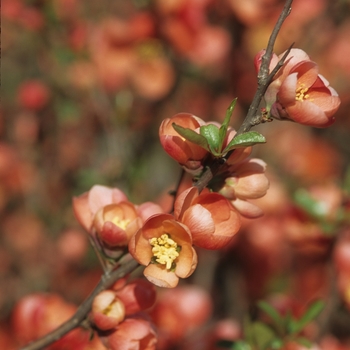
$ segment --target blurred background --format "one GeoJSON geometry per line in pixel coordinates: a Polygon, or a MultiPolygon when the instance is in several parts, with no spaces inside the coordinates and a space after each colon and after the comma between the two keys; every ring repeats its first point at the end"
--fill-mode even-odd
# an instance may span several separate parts
{"type": "MultiPolygon", "coordinates": [[[[57,292],[71,302],[80,303],[98,281],[101,271],[85,234],[76,221],[72,211],[72,197],[87,191],[95,184],[120,187],[136,204],[149,200],[167,204],[170,200],[167,192],[174,188],[180,172],[179,166],[165,154],[158,141],[158,129],[162,120],[180,112],[192,113],[205,120],[223,121],[226,109],[234,97],[239,98],[231,123],[237,129],[243,120],[256,89],[256,75],[252,59],[265,46],[285,1],[277,0],[42,0],[2,0],[0,146],[0,322],[6,322],[16,301],[26,294],[41,291],[57,292]]],[[[340,96],[342,103],[333,126],[327,129],[314,129],[277,121],[259,126],[255,129],[267,136],[267,144],[258,146],[254,154],[268,163],[271,192],[260,204],[266,211],[267,224],[257,221],[245,223],[243,230],[249,232],[237,241],[225,260],[219,261],[220,267],[231,266],[238,259],[243,275],[252,276],[247,283],[248,296],[253,300],[266,295],[274,288],[280,291],[290,288],[284,264],[285,250],[268,251],[261,260],[245,260],[254,252],[284,246],[285,242],[281,237],[281,223],[274,217],[289,204],[290,195],[299,189],[317,185],[340,188],[344,182],[350,154],[349,132],[350,128],[350,0],[294,0],[292,12],[284,24],[275,46],[275,53],[280,54],[291,45],[305,50],[340,96]],[[263,265],[267,263],[268,277],[258,272],[263,265]],[[253,232],[268,232],[262,236],[253,232]]],[[[223,284],[212,276],[199,270],[192,280],[208,289],[223,284]]],[[[202,252],[205,269],[214,270],[219,257],[202,252]]],[[[216,295],[216,311],[219,316],[226,309],[220,290],[216,295]]],[[[293,231],[288,242],[300,242],[298,234],[293,231]]],[[[301,300],[306,300],[305,283],[298,280],[303,287],[301,300]]],[[[230,316],[241,316],[236,308],[230,316]]],[[[294,271],[307,271],[298,265],[294,271]]]]}

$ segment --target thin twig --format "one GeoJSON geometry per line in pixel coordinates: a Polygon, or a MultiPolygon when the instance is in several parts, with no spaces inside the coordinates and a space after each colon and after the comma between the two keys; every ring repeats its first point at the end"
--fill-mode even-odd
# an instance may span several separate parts
{"type": "MultiPolygon", "coordinates": [[[[266,91],[274,76],[283,64],[293,45],[292,44],[270,74],[269,71],[269,66],[273,51],[273,48],[278,34],[284,21],[290,13],[293,0],[287,0],[273,30],[269,39],[266,51],[262,58],[262,62],[258,74],[258,87],[245,119],[237,132],[236,136],[249,131],[253,126],[258,124],[256,120],[257,110],[266,91]]],[[[219,162],[213,162],[213,164],[205,170],[199,180],[197,181],[196,186],[200,192],[205,188],[219,170],[223,163],[218,161],[219,162]]]]}
{"type": "Polygon", "coordinates": [[[246,117],[241,126],[237,132],[236,136],[246,132],[250,130],[252,126],[257,123],[252,123],[252,119],[254,119],[257,114],[257,111],[263,97],[273,77],[284,62],[285,59],[291,49],[293,45],[287,50],[288,52],[280,61],[271,73],[269,75],[269,66],[273,52],[274,45],[278,34],[280,30],[283,23],[291,11],[291,5],[294,0],[287,0],[269,39],[265,54],[263,55],[261,65],[258,74],[258,88],[255,94],[252,102],[250,106],[246,117]]]}
{"type": "Polygon", "coordinates": [[[126,262],[117,269],[108,274],[103,275],[99,283],[88,297],[79,307],[75,314],[68,320],[59,327],[50,333],[43,337],[29,344],[20,350],[37,350],[42,349],[63,337],[66,334],[72,330],[80,325],[86,318],[91,308],[92,303],[94,299],[97,294],[113,285],[113,283],[119,279],[124,277],[128,274],[135,270],[139,265],[135,260],[130,257],[130,260],[126,262]]]}
{"type": "MultiPolygon", "coordinates": [[[[98,284],[89,296],[79,307],[76,313],[67,321],[55,330],[43,337],[22,348],[21,350],[38,350],[42,349],[63,337],[66,334],[80,325],[86,318],[91,308],[93,300],[97,294],[109,287],[116,281],[136,269],[139,265],[134,259],[130,259],[118,268],[110,273],[104,274],[98,284]]],[[[265,92],[274,75],[283,63],[285,58],[280,61],[277,68],[269,74],[269,63],[271,59],[274,45],[278,34],[283,23],[291,11],[291,5],[293,0],[287,0],[276,24],[269,39],[268,45],[265,53],[262,58],[262,62],[258,76],[258,89],[255,95],[246,117],[242,125],[236,135],[249,131],[253,125],[252,121],[256,115],[259,106],[265,92]]],[[[203,173],[196,185],[200,191],[207,185],[223,164],[219,159],[203,173]]]]}

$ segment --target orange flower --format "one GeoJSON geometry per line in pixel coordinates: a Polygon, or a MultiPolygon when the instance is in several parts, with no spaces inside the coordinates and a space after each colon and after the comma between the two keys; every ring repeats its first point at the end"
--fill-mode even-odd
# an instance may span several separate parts
{"type": "Polygon", "coordinates": [[[136,279],[126,285],[120,289],[113,287],[116,291],[117,297],[122,301],[125,306],[125,312],[127,316],[134,314],[147,309],[151,307],[155,303],[156,297],[156,290],[154,285],[148,281],[144,279],[136,279]]]}
{"type": "Polygon", "coordinates": [[[131,350],[129,349],[155,350],[156,348],[157,339],[156,334],[149,321],[138,316],[138,317],[127,318],[111,333],[106,333],[105,335],[101,335],[100,337],[102,341],[107,348],[111,350],[131,350]]]}
{"type": "Polygon", "coordinates": [[[174,208],[174,214],[176,218],[190,229],[193,239],[193,243],[198,246],[208,249],[219,249],[227,245],[238,231],[241,223],[240,216],[229,200],[220,194],[216,193],[211,193],[205,190],[200,195],[196,187],[193,187],[181,193],[176,200],[174,208]]]}
{"type": "Polygon", "coordinates": [[[88,192],[80,196],[73,199],[73,203],[74,211],[78,220],[87,231],[94,235],[97,233],[101,240],[109,247],[115,247],[127,245],[131,236],[141,227],[143,222],[152,215],[161,213],[162,209],[157,205],[151,202],[147,202],[137,206],[128,201],[124,193],[116,188],[109,188],[104,186],[96,185],[88,192]]]}
{"type": "Polygon", "coordinates": [[[94,218],[95,215],[99,209],[106,205],[114,203],[119,203],[128,200],[126,196],[122,191],[117,188],[111,188],[104,186],[99,185],[95,185],[88,191],[77,197],[73,197],[73,207],[74,213],[76,217],[79,222],[87,231],[91,231],[94,218]]]}
{"type": "Polygon", "coordinates": [[[192,238],[189,229],[184,225],[176,221],[172,215],[168,214],[161,214],[153,216],[147,220],[143,226],[131,239],[129,243],[129,252],[139,263],[145,266],[144,274],[148,280],[158,286],[171,288],[176,286],[180,278],[185,278],[191,275],[196,267],[197,263],[197,255],[192,245],[192,238]]]}
{"type": "Polygon", "coordinates": [[[194,130],[199,129],[200,126],[205,124],[203,120],[189,113],[179,113],[172,117],[164,120],[163,121],[160,126],[159,133],[160,141],[165,151],[175,160],[185,167],[191,170],[196,170],[202,167],[202,162],[208,153],[205,149],[185,139],[176,132],[172,125],[174,123],[183,127],[194,130]]]}
{"type": "Polygon", "coordinates": [[[127,245],[131,237],[142,225],[142,220],[138,216],[135,206],[129,202],[122,202],[118,204],[112,204],[102,207],[96,214],[94,218],[94,227],[98,235],[104,243],[107,243],[110,247],[127,245]]]}
{"type": "MultiPolygon", "coordinates": [[[[340,103],[340,99],[337,93],[333,88],[329,86],[329,82],[320,74],[316,63],[311,61],[308,55],[303,51],[299,49],[292,49],[287,57],[284,65],[275,76],[273,81],[266,92],[265,96],[268,110],[271,106],[271,116],[278,119],[287,119],[292,120],[301,124],[317,127],[326,127],[330,125],[335,121],[334,114],[338,110],[340,103]]],[[[274,55],[271,62],[276,62],[276,58],[274,55]]],[[[277,58],[279,59],[285,54],[283,53],[277,58]]]]}
{"type": "Polygon", "coordinates": [[[94,299],[92,305],[91,314],[91,318],[98,329],[103,330],[109,330],[117,326],[124,320],[125,316],[125,307],[123,302],[117,297],[117,292],[110,290],[104,290],[97,295],[94,299]]]}
{"type": "Polygon", "coordinates": [[[246,200],[260,198],[265,195],[269,187],[269,181],[265,175],[266,163],[259,159],[247,159],[237,164],[232,164],[229,168],[229,175],[225,180],[224,186],[220,189],[219,193],[229,199],[234,206],[240,213],[242,215],[249,218],[255,218],[263,215],[263,211],[258,207],[246,200]]]}

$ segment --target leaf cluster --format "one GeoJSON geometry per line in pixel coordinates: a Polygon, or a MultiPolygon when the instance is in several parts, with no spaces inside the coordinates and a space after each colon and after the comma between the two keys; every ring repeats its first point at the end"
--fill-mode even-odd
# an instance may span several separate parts
{"type": "Polygon", "coordinates": [[[172,124],[174,129],[184,138],[189,141],[203,148],[217,158],[223,158],[231,151],[237,148],[248,147],[260,143],[265,143],[266,141],[265,137],[259,133],[254,131],[250,132],[246,132],[242,134],[237,134],[225,147],[225,141],[226,143],[229,128],[229,124],[237,99],[234,99],[231,103],[227,110],[223,124],[219,127],[213,124],[202,125],[199,129],[199,133],[193,130],[181,126],[174,123],[172,124]]]}
{"type": "Polygon", "coordinates": [[[322,311],[324,307],[324,302],[319,300],[312,303],[301,317],[297,319],[289,312],[285,315],[283,315],[271,305],[264,301],[258,302],[258,306],[269,318],[269,322],[246,320],[244,326],[244,339],[235,342],[229,341],[222,341],[218,344],[222,349],[241,350],[275,350],[282,349],[287,343],[294,342],[298,343],[309,348],[312,344],[310,340],[303,336],[302,332],[307,324],[314,320],[322,311]]]}

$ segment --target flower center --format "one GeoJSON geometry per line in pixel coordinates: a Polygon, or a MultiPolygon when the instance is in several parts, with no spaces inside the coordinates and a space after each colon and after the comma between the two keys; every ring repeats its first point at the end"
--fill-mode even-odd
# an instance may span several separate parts
{"type": "Polygon", "coordinates": [[[181,248],[175,241],[170,238],[169,234],[165,233],[157,238],[155,237],[149,240],[152,247],[153,258],[152,258],[151,262],[160,264],[165,266],[167,270],[174,270],[176,266],[175,260],[179,255],[181,248]]]}
{"type": "Polygon", "coordinates": [[[305,87],[305,84],[300,84],[300,85],[296,90],[296,95],[295,99],[298,101],[304,101],[304,99],[308,99],[309,98],[309,94],[306,94],[308,90],[309,89],[305,87]]]}
{"type": "Polygon", "coordinates": [[[124,230],[125,230],[129,223],[130,223],[130,219],[122,219],[118,217],[114,217],[116,218],[113,218],[112,222],[117,226],[124,230]]]}

